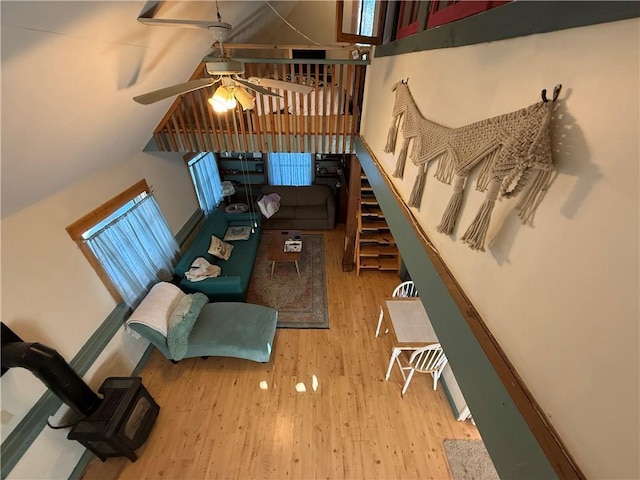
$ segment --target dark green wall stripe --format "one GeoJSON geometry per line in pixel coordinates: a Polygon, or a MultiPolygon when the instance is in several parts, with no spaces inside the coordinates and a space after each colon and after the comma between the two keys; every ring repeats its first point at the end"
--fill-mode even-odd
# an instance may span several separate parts
{"type": "Polygon", "coordinates": [[[183,244],[193,230],[198,224],[204,215],[201,209],[197,209],[193,214],[176,234],[175,237],[179,245],[183,245],[183,244]]]}
{"type": "MultiPolygon", "coordinates": [[[[61,407],[62,401],[54,394],[47,390],[9,435],[0,447],[2,459],[1,478],[5,479],[46,425],[47,419],[61,407]]],[[[130,313],[129,307],[121,302],[111,313],[89,339],[74,358],[69,363],[74,370],[81,376],[85,374],[115,334],[120,328],[130,313]]]]}
{"type": "Polygon", "coordinates": [[[451,393],[449,389],[446,384],[446,379],[442,376],[441,375],[440,380],[440,381],[443,385],[443,390],[452,410],[453,414],[456,419],[459,417],[460,413],[454,401],[451,393]]]}
{"type": "Polygon", "coordinates": [[[605,1],[516,1],[477,15],[417,33],[408,37],[376,47],[374,57],[381,57],[435,49],[483,43],[522,36],[633,18],[640,16],[640,3],[635,1],[627,2],[605,1]]]}
{"type": "Polygon", "coordinates": [[[435,330],[446,352],[452,369],[501,478],[536,479],[552,479],[558,477],[480,346],[424,249],[423,245],[415,235],[399,204],[363,143],[358,139],[356,143],[357,155],[378,200],[408,270],[419,291],[435,330]]]}

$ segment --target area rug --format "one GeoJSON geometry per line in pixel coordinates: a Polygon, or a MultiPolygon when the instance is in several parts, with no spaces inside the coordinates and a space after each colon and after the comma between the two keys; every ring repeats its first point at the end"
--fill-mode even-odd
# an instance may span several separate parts
{"type": "Polygon", "coordinates": [[[482,440],[458,440],[448,439],[443,442],[446,455],[452,475],[454,480],[499,480],[499,477],[482,440]]]}
{"type": "Polygon", "coordinates": [[[301,258],[298,262],[300,273],[299,278],[294,263],[276,263],[273,277],[270,277],[271,269],[271,263],[268,259],[268,250],[270,242],[270,235],[268,231],[263,233],[258,249],[258,253],[250,283],[247,298],[248,302],[271,307],[278,310],[278,328],[329,328],[324,258],[324,243],[322,235],[307,234],[302,236],[303,245],[301,258]]]}

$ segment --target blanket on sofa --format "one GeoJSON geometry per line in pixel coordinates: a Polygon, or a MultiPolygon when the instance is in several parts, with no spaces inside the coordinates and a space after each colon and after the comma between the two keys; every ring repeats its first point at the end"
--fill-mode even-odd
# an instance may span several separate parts
{"type": "Polygon", "coordinates": [[[245,300],[249,282],[253,269],[261,231],[261,220],[259,216],[253,213],[248,213],[229,214],[220,209],[211,212],[195,234],[191,243],[185,251],[175,267],[174,274],[178,278],[180,288],[187,293],[201,292],[206,294],[211,302],[225,301],[230,302],[241,302],[245,300]],[[228,241],[233,247],[232,253],[228,259],[217,258],[209,252],[212,236],[222,240],[230,230],[247,226],[252,226],[249,238],[228,241]],[[187,275],[197,258],[202,258],[212,265],[220,268],[220,276],[203,278],[193,282],[187,275]]]}
{"type": "Polygon", "coordinates": [[[195,282],[203,280],[209,278],[217,277],[220,275],[221,269],[218,265],[213,265],[209,263],[204,257],[199,257],[195,259],[190,268],[186,273],[185,271],[185,277],[190,281],[195,282]]]}

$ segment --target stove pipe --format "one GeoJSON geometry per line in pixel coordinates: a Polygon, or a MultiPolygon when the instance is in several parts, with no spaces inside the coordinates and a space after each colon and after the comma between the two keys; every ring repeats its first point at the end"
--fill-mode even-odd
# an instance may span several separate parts
{"type": "Polygon", "coordinates": [[[1,360],[2,368],[22,367],[29,370],[45,384],[48,388],[77,413],[83,416],[87,416],[93,413],[98,407],[101,400],[70,366],[56,350],[39,343],[14,342],[2,344],[1,360]]]}

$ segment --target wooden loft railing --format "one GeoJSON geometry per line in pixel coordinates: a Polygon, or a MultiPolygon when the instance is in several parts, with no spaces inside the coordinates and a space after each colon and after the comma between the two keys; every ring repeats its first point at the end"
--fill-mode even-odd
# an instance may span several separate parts
{"type": "MultiPolygon", "coordinates": [[[[254,109],[243,111],[239,103],[236,108],[224,113],[215,113],[208,101],[219,84],[182,95],[177,98],[153,133],[157,150],[188,152],[200,151],[271,152],[351,153],[354,139],[358,133],[366,70],[367,60],[329,60],[257,59],[245,61],[245,77],[271,77],[314,86],[314,90],[307,95],[279,90],[282,99],[256,94],[256,105],[254,109]]],[[[205,78],[205,64],[201,62],[190,79],[205,78]]]]}

